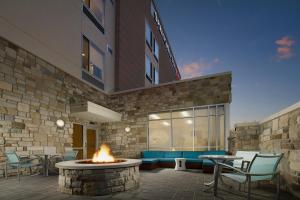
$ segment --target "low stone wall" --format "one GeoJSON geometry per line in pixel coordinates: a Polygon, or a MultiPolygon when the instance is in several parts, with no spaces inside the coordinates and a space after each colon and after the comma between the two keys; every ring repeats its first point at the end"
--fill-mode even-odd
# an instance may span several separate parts
{"type": "Polygon", "coordinates": [[[70,194],[95,196],[96,195],[105,195],[117,192],[121,192],[137,188],[139,185],[139,166],[134,166],[130,167],[121,168],[113,169],[101,169],[93,170],[85,169],[87,170],[65,169],[59,169],[59,190],[64,193],[70,194]]]}
{"type": "Polygon", "coordinates": [[[229,139],[229,145],[232,152],[239,150],[258,150],[263,153],[284,153],[284,157],[280,164],[280,170],[284,181],[284,185],[286,185],[288,190],[300,198],[300,108],[299,108],[280,114],[269,118],[259,123],[255,123],[237,124],[235,130],[232,130],[229,139]]]}

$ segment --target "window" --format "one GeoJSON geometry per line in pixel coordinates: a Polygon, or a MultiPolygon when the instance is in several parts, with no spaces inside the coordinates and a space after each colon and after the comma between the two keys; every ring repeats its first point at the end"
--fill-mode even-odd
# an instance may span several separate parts
{"type": "Polygon", "coordinates": [[[83,35],[82,47],[82,51],[81,56],[82,54],[82,66],[85,70],[89,70],[89,40],[85,37],[83,35]]]}
{"type": "Polygon", "coordinates": [[[151,83],[152,81],[152,65],[150,60],[148,56],[146,54],[145,64],[146,76],[151,83]]]}
{"type": "Polygon", "coordinates": [[[212,105],[180,110],[174,110],[167,112],[149,114],[149,142],[149,150],[180,150],[185,151],[192,150],[196,151],[211,150],[225,150],[225,114],[224,105],[212,105]]]}
{"type": "Polygon", "coordinates": [[[93,14],[96,19],[103,25],[104,23],[104,15],[105,5],[104,0],[83,0],[84,3],[89,9],[93,14]]]}
{"type": "Polygon", "coordinates": [[[153,38],[153,45],[154,55],[157,60],[158,60],[159,56],[159,47],[157,42],[155,38],[153,38]]]}
{"type": "Polygon", "coordinates": [[[146,24],[145,22],[146,25],[145,30],[146,41],[147,45],[151,48],[152,46],[152,32],[149,24],[146,20],[146,24]]]}
{"type": "Polygon", "coordinates": [[[92,76],[97,78],[98,79],[103,80],[103,76],[104,58],[104,54],[93,44],[85,37],[83,35],[82,48],[82,68],[89,72],[92,76]]]}
{"type": "Polygon", "coordinates": [[[155,84],[159,84],[159,75],[158,71],[156,67],[154,67],[153,70],[153,83],[155,84]]]}

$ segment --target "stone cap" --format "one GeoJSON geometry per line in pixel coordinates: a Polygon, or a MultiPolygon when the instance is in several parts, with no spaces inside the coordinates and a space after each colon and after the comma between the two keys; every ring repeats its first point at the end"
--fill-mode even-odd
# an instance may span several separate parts
{"type": "Polygon", "coordinates": [[[90,161],[90,159],[84,160],[76,160],[60,162],[55,164],[55,168],[56,167],[60,169],[76,169],[80,170],[89,169],[95,169],[99,170],[104,169],[109,169],[124,168],[133,166],[137,166],[141,164],[142,162],[141,160],[137,159],[124,159],[120,158],[119,160],[125,160],[125,162],[107,163],[103,164],[99,164],[95,163],[96,164],[91,164],[77,163],[79,162],[86,161],[90,161]]]}

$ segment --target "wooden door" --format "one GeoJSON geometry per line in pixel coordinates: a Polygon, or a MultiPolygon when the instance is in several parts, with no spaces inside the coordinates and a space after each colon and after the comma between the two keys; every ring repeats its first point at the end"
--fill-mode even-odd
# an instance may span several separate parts
{"type": "Polygon", "coordinates": [[[92,158],[94,153],[95,153],[96,149],[96,131],[92,129],[87,129],[87,136],[86,134],[87,141],[86,139],[87,157],[88,159],[92,158]]]}
{"type": "Polygon", "coordinates": [[[83,159],[83,126],[78,124],[73,124],[73,149],[78,151],[77,158],[78,159],[83,159]]]}

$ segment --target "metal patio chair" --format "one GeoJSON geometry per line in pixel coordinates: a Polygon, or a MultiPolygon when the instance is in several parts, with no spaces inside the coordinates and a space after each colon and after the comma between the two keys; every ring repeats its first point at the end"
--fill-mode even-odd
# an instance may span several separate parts
{"type": "Polygon", "coordinates": [[[18,180],[20,181],[20,169],[23,168],[29,168],[30,172],[31,175],[32,173],[32,167],[39,167],[43,165],[40,162],[36,163],[31,162],[35,160],[40,160],[37,158],[22,158],[17,155],[16,152],[6,152],[5,154],[7,159],[6,163],[5,172],[5,176],[7,179],[7,175],[8,167],[10,167],[14,169],[17,169],[18,180]]]}
{"type": "Polygon", "coordinates": [[[76,159],[78,152],[77,150],[66,150],[64,154],[63,155],[63,160],[66,161],[72,160],[76,160],[76,159]]]}
{"type": "Polygon", "coordinates": [[[247,199],[250,200],[251,198],[251,183],[254,182],[267,180],[265,181],[272,181],[276,180],[277,182],[276,187],[277,185],[277,190],[276,199],[279,199],[280,191],[280,173],[277,169],[279,163],[283,156],[283,154],[274,155],[270,155],[256,154],[253,159],[247,171],[242,170],[223,163],[218,163],[217,171],[217,175],[215,176],[215,180],[214,195],[217,196],[217,192],[218,182],[219,176],[221,175],[241,184],[248,184],[247,199]],[[223,168],[228,168],[234,171],[231,173],[224,173],[220,174],[223,168]]]}

